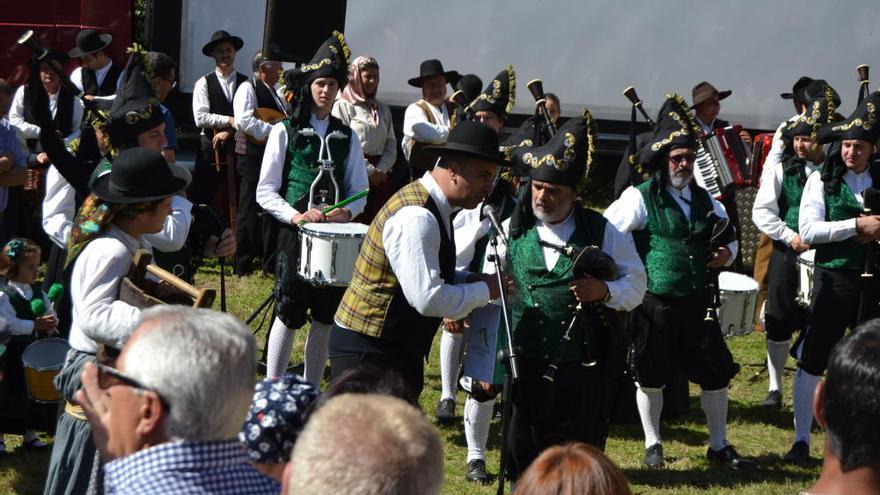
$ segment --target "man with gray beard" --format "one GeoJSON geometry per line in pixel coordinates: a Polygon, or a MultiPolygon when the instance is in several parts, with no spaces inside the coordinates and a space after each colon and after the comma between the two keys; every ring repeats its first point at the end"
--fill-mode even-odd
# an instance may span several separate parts
{"type": "Polygon", "coordinates": [[[630,323],[639,353],[636,364],[637,404],[645,436],[645,465],[651,468],[663,467],[664,461],[659,426],[663,403],[663,389],[677,366],[683,366],[689,380],[701,386],[701,403],[707,418],[710,445],[706,457],[711,461],[738,469],[750,468],[755,465],[744,459],[727,443],[726,432],[729,381],[739,371],[724,341],[719,327],[707,325],[704,319],[707,306],[714,303],[709,288],[711,270],[725,267],[735,258],[737,244],[735,240],[726,245],[713,246],[711,242],[716,218],[727,218],[724,207],[693,181],[695,151],[700,131],[682,97],[670,94],[660,111],[654,133],[639,150],[636,157],[641,169],[651,172],[651,178],[639,185],[628,187],[604,213],[609,223],[623,232],[631,232],[647,272],[647,293],[641,306],[632,313],[630,323]]]}

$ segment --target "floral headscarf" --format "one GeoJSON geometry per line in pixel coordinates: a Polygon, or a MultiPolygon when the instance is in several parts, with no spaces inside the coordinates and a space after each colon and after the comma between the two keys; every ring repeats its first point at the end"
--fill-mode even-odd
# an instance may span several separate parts
{"type": "Polygon", "coordinates": [[[102,235],[109,227],[116,216],[120,214],[131,216],[150,210],[156,206],[156,201],[125,204],[111,203],[101,199],[94,194],[90,194],[86,199],[79,210],[73,224],[68,244],[68,252],[65,267],[73,261],[91,241],[102,235]]]}

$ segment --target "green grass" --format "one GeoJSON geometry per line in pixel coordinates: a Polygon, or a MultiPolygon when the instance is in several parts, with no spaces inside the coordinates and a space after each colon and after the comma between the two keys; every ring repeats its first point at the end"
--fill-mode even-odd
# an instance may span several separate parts
{"type": "MultiPolygon", "coordinates": [[[[699,405],[699,390],[691,385],[691,411],[676,420],[664,421],[662,431],[668,468],[656,471],[642,469],[643,441],[640,424],[613,425],[605,452],[625,471],[635,494],[689,494],[694,493],[767,495],[796,493],[810,487],[818,475],[820,467],[801,468],[782,464],[779,459],[789,447],[793,436],[790,398],[791,373],[786,373],[786,406],[783,411],[766,411],[757,404],[766,392],[766,373],[756,381],[750,380],[759,368],[745,366],[731,385],[728,437],[740,453],[756,460],[761,468],[756,474],[741,475],[727,469],[710,467],[704,457],[708,440],[703,413],[699,405]]],[[[6,436],[9,455],[0,458],[0,493],[41,494],[49,453],[29,453],[19,448],[20,437],[6,436]]],[[[443,494],[495,494],[495,486],[482,487],[464,481],[466,446],[459,415],[456,425],[437,429],[444,443],[446,478],[443,494]]],[[[242,319],[246,318],[270,292],[272,277],[253,275],[243,278],[227,277],[228,310],[242,319]]],[[[426,370],[426,385],[421,400],[422,409],[431,419],[440,394],[438,334],[426,370]]],[[[761,362],[764,354],[764,335],[754,334],[727,341],[740,364],[761,362]]],[[[498,473],[500,424],[496,420],[492,426],[487,463],[490,474],[498,473]]],[[[200,272],[196,284],[201,287],[219,287],[217,265],[207,265],[200,272]]],[[[291,362],[301,363],[305,331],[297,333],[291,362]]],[[[821,456],[822,435],[813,434],[813,457],[821,456]]],[[[261,348],[270,322],[267,321],[257,336],[261,348]]],[[[457,412],[460,416],[463,407],[464,395],[458,394],[457,412]]],[[[219,290],[215,307],[219,308],[219,290]]]]}

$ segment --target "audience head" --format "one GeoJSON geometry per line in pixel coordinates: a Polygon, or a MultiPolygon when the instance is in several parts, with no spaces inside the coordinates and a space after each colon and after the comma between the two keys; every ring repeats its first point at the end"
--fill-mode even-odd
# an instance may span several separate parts
{"type": "Polygon", "coordinates": [[[125,345],[114,368],[98,367],[98,383],[109,401],[107,446],[103,449],[113,458],[124,457],[150,446],[169,441],[217,441],[237,438],[253,395],[256,367],[254,339],[247,326],[230,315],[210,310],[163,304],[141,312],[137,328],[125,345]]]}
{"type": "Polygon", "coordinates": [[[262,51],[257,51],[252,61],[252,69],[254,74],[271,88],[274,88],[280,77],[282,69],[282,66],[280,62],[269,60],[265,58],[262,51]]]}
{"type": "Polygon", "coordinates": [[[275,477],[280,483],[284,465],[289,461],[297,436],[305,423],[306,411],[320,393],[314,384],[293,373],[288,373],[278,377],[264,379],[256,384],[249,411],[239,434],[239,438],[245,447],[249,458],[263,473],[275,477]]]}
{"type": "Polygon", "coordinates": [[[874,319],[860,326],[849,336],[841,340],[835,347],[830,358],[825,381],[818,386],[814,402],[814,412],[818,423],[826,429],[826,454],[837,458],[844,473],[860,468],[880,469],[880,430],[877,426],[880,422],[880,327],[880,319],[874,319]]]}
{"type": "Polygon", "coordinates": [[[28,239],[22,238],[15,238],[6,243],[0,252],[0,276],[12,281],[20,282],[28,284],[33,284],[37,279],[39,272],[41,249],[36,243],[28,239]]]}
{"type": "Polygon", "coordinates": [[[341,493],[348,495],[401,495],[420,494],[429,495],[439,493],[444,476],[443,449],[436,431],[420,411],[402,400],[389,396],[358,394],[343,394],[332,399],[311,417],[297,440],[291,461],[284,475],[285,494],[307,495],[341,493]]]}
{"type": "Polygon", "coordinates": [[[598,449],[583,443],[570,443],[565,445],[550,447],[535,459],[516,484],[513,495],[542,495],[546,494],[567,495],[627,495],[631,493],[626,479],[622,471],[598,449]]]}
{"type": "Polygon", "coordinates": [[[491,192],[497,169],[503,158],[498,151],[498,133],[488,125],[472,121],[464,121],[451,130],[447,142],[443,145],[426,147],[425,150],[438,155],[439,159],[431,173],[446,196],[451,205],[467,209],[474,208],[491,192]]]}

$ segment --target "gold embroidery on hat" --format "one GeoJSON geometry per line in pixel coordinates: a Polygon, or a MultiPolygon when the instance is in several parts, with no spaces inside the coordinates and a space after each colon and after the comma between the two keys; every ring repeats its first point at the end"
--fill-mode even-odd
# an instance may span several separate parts
{"type": "MultiPolygon", "coordinates": [[[[300,69],[300,71],[305,73],[314,71],[319,69],[325,65],[331,64],[332,62],[330,58],[325,58],[314,64],[303,65],[300,69]]],[[[332,45],[331,48],[332,50],[332,45]]]]}
{"type": "Polygon", "coordinates": [[[154,97],[147,98],[147,104],[145,109],[141,111],[136,111],[134,110],[126,112],[125,117],[126,122],[130,125],[134,125],[140,121],[149,119],[152,115],[154,106],[158,106],[158,100],[154,97]]]}
{"type": "Polygon", "coordinates": [[[876,107],[873,103],[867,103],[866,107],[868,111],[867,119],[857,118],[849,123],[836,126],[831,129],[834,131],[847,131],[854,127],[859,126],[866,130],[871,130],[877,122],[876,107]]]}
{"type": "Polygon", "coordinates": [[[677,122],[682,127],[678,130],[674,131],[666,138],[658,142],[655,142],[651,147],[652,151],[659,151],[664,146],[668,144],[677,137],[690,135],[686,124],[682,120],[680,115],[676,112],[668,112],[668,116],[677,122]]]}

